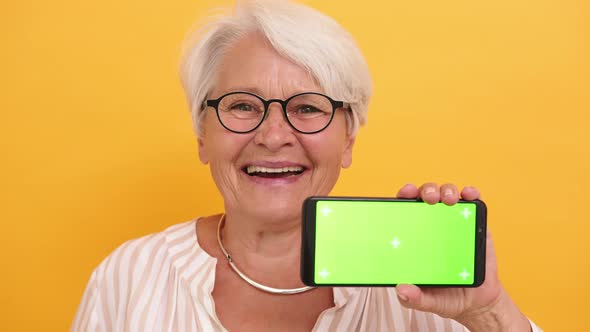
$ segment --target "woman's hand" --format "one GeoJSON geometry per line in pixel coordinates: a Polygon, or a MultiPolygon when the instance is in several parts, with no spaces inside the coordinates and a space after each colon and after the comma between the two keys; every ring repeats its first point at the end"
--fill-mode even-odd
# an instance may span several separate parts
{"type": "MultiPolygon", "coordinates": [[[[486,261],[485,282],[478,288],[422,288],[412,285],[398,285],[396,289],[400,303],[406,307],[422,311],[432,312],[440,316],[450,318],[458,321],[473,331],[482,330],[489,331],[510,329],[517,331],[530,331],[531,329],[528,319],[521,313],[505,291],[498,278],[496,257],[490,233],[488,229],[486,248],[486,261]]],[[[475,200],[480,198],[480,192],[474,187],[465,187],[460,193],[455,185],[447,184],[439,186],[433,183],[427,183],[418,188],[410,183],[399,190],[398,198],[420,198],[431,205],[440,202],[449,205],[454,205],[459,199],[468,200],[475,200]]]]}

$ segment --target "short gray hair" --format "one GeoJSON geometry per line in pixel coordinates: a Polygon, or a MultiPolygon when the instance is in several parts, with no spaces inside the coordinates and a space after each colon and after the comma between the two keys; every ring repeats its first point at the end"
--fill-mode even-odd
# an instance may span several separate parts
{"type": "Polygon", "coordinates": [[[235,42],[248,33],[256,32],[261,33],[278,53],[306,69],[317,81],[326,94],[333,98],[350,104],[353,118],[348,120],[349,134],[356,135],[359,126],[366,123],[369,100],[372,93],[372,83],[368,67],[357,45],[349,33],[333,19],[309,7],[286,0],[239,0],[233,11],[219,16],[203,26],[189,37],[185,43],[180,71],[182,84],[188,101],[196,134],[201,135],[200,121],[204,112],[203,104],[215,83],[215,73],[224,53],[235,42]]]}

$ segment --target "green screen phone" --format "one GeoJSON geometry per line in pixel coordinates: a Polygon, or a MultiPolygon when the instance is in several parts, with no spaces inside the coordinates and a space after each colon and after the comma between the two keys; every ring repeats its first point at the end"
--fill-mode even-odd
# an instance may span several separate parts
{"type": "Polygon", "coordinates": [[[483,283],[485,273],[486,207],[483,201],[461,201],[451,206],[440,203],[431,205],[421,201],[406,199],[347,197],[311,197],[305,200],[303,208],[301,275],[304,283],[311,286],[392,286],[402,283],[426,286],[461,287],[477,287],[483,283]]]}

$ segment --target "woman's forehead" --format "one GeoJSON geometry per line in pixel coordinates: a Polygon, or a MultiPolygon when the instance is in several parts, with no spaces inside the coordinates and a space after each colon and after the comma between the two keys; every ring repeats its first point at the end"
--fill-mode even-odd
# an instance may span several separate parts
{"type": "Polygon", "coordinates": [[[310,91],[317,92],[322,92],[318,83],[309,71],[280,54],[264,39],[255,35],[249,35],[239,40],[227,50],[220,63],[216,74],[217,78],[213,90],[219,93],[234,91],[245,91],[257,94],[264,97],[271,98],[287,97],[297,93],[310,91]]]}

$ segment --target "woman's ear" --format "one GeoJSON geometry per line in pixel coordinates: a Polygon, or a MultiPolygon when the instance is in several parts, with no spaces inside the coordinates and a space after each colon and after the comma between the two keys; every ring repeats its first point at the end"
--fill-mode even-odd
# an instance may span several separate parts
{"type": "Polygon", "coordinates": [[[352,162],[352,152],[356,137],[351,135],[347,137],[346,142],[342,156],[342,160],[341,162],[342,168],[347,168],[351,166],[352,162]]]}
{"type": "Polygon", "coordinates": [[[198,150],[199,158],[202,163],[206,165],[209,161],[207,149],[206,144],[204,137],[198,137],[198,150]]]}

